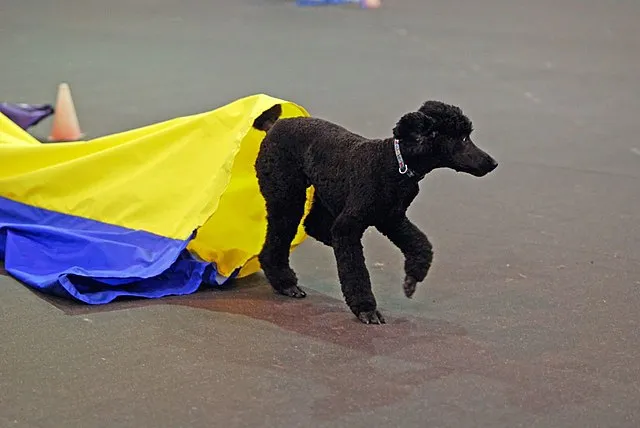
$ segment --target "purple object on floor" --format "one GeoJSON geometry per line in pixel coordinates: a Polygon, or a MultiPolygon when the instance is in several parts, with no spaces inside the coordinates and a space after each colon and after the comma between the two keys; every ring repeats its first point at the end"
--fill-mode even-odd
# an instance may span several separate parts
{"type": "Polygon", "coordinates": [[[27,104],[21,103],[17,104],[13,103],[0,103],[0,112],[6,116],[12,121],[25,130],[33,126],[54,113],[54,108],[49,104],[27,104]]]}

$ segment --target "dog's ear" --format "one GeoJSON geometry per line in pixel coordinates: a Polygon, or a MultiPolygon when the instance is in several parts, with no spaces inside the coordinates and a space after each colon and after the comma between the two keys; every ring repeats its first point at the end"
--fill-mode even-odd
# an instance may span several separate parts
{"type": "Polygon", "coordinates": [[[412,141],[420,143],[425,139],[432,130],[435,124],[435,120],[432,118],[420,112],[412,112],[406,114],[400,118],[393,130],[393,137],[402,141],[412,141]]]}
{"type": "Polygon", "coordinates": [[[259,117],[254,120],[253,127],[259,130],[268,131],[275,123],[279,119],[282,114],[282,108],[281,104],[275,104],[275,105],[262,113],[259,117]]]}

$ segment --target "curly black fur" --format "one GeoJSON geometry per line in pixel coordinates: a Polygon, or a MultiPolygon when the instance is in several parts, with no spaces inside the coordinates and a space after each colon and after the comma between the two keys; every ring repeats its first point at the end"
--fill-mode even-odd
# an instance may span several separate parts
{"type": "Polygon", "coordinates": [[[449,168],[481,177],[497,168],[497,162],[471,141],[472,123],[458,107],[435,101],[427,101],[417,111],[404,114],[393,128],[393,138],[367,139],[333,123],[317,118],[304,117],[279,119],[283,109],[277,104],[254,121],[254,127],[267,132],[255,164],[259,185],[266,202],[268,228],[265,242],[259,258],[263,270],[272,287],[279,293],[293,297],[306,297],[297,284],[297,278],[289,263],[290,246],[303,216],[307,187],[314,186],[315,194],[311,210],[303,224],[308,235],[333,248],[337,263],[339,279],[347,305],[362,322],[379,324],[385,322],[377,307],[363,253],[361,240],[366,228],[373,226],[394,243],[405,256],[405,273],[404,290],[407,297],[412,297],[417,284],[426,278],[433,259],[432,246],[426,235],[407,218],[406,211],[419,192],[418,182],[428,173],[437,168],[449,168]],[[394,149],[394,141],[398,142],[407,171],[401,171],[394,149]]]}

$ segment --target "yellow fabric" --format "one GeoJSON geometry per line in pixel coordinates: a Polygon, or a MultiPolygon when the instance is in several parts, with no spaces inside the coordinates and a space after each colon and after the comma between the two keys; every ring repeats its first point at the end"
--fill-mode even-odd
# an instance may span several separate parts
{"type": "MultiPolygon", "coordinates": [[[[142,230],[173,239],[185,240],[199,226],[197,237],[189,243],[189,248],[205,260],[216,263],[219,273],[226,276],[241,267],[241,277],[260,270],[256,257],[264,240],[266,229],[266,215],[264,201],[258,187],[254,164],[264,132],[252,128],[253,119],[277,103],[283,104],[283,117],[309,116],[304,108],[291,102],[260,94],[240,99],[209,112],[178,118],[121,133],[81,142],[41,144],[0,113],[0,196],[33,206],[129,228],[142,230]]],[[[301,226],[291,248],[300,244],[306,237],[301,226]]],[[[310,189],[307,209],[313,193],[310,189]]]]}
{"type": "MultiPolygon", "coordinates": [[[[16,124],[10,120],[0,112],[0,145],[11,144],[15,145],[20,144],[40,144],[40,142],[21,128],[16,124]]],[[[0,163],[0,168],[2,167],[2,163],[0,163]]]]}

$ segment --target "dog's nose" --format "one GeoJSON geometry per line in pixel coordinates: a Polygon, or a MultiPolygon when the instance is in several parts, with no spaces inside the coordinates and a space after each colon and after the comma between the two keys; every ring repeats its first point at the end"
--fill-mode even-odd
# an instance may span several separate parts
{"type": "Polygon", "coordinates": [[[491,157],[489,161],[489,165],[490,171],[492,171],[497,168],[498,164],[496,160],[492,158],[491,157]]]}

